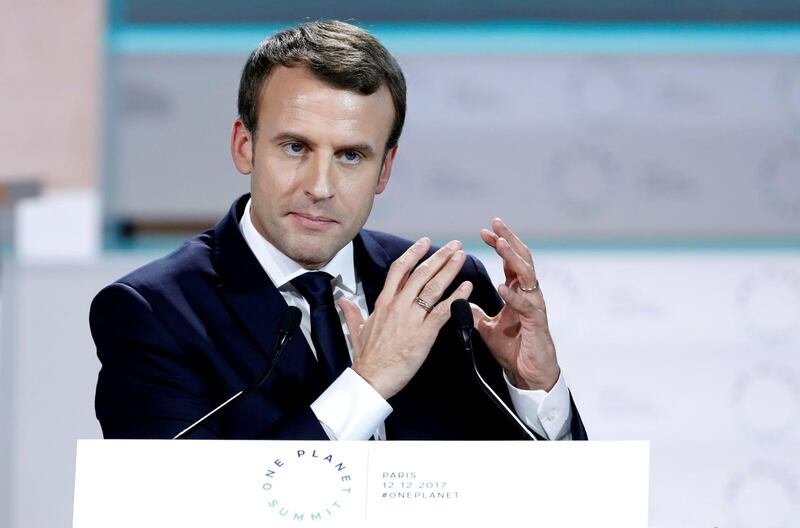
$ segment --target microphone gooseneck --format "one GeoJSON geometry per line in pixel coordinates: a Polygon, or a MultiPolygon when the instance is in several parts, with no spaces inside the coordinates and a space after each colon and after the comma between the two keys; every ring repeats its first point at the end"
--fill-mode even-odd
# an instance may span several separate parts
{"type": "Polygon", "coordinates": [[[245,389],[246,393],[252,392],[257,389],[264,383],[271,373],[281,353],[288,342],[296,332],[301,323],[302,313],[299,308],[292,306],[285,310],[280,321],[278,333],[278,337],[275,348],[275,353],[269,366],[254,383],[245,389]]]}
{"type": "Polygon", "coordinates": [[[526,439],[538,440],[537,436],[526,427],[523,423],[496,393],[480,374],[478,367],[474,349],[472,345],[472,334],[474,322],[471,308],[468,301],[462,299],[458,299],[451,304],[451,319],[454,323],[465,350],[469,355],[471,359],[474,374],[478,383],[484,391],[489,397],[501,410],[520,430],[524,435],[526,439]]]}
{"type": "Polygon", "coordinates": [[[283,313],[279,323],[277,340],[274,349],[273,357],[268,366],[258,378],[252,383],[232,396],[175,436],[172,440],[184,439],[200,426],[207,422],[210,418],[235,401],[258,389],[266,380],[270,375],[274,368],[285,346],[291,339],[298,329],[301,321],[302,314],[299,308],[295,307],[288,307],[283,313]]]}

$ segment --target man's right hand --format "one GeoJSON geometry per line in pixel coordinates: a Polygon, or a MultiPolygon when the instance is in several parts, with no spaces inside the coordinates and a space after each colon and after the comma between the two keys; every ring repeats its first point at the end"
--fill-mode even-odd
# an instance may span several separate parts
{"type": "Polygon", "coordinates": [[[430,238],[421,238],[391,265],[384,287],[375,304],[374,312],[365,320],[356,305],[344,299],[338,301],[349,329],[355,356],[352,368],[386,400],[401,390],[417,372],[427,356],[440,330],[450,316],[450,304],[457,299],[468,299],[473,287],[469,280],[463,283],[445,300],[437,302],[459,272],[466,258],[459,241],[451,241],[414,269],[431,245],[430,238]],[[429,312],[416,302],[418,297],[434,308],[429,312]]]}

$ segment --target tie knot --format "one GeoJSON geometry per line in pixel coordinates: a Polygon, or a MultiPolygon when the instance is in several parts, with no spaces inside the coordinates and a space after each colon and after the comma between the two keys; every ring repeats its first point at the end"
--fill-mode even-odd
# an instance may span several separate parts
{"type": "Polygon", "coordinates": [[[308,302],[311,308],[326,304],[333,304],[333,291],[331,283],[333,277],[329,274],[325,272],[308,272],[291,280],[292,285],[299,291],[308,302]]]}

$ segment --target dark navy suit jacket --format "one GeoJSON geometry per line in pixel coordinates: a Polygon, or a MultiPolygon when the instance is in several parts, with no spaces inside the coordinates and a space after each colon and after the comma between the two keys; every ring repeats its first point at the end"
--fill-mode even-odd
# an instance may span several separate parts
{"type": "MultiPolygon", "coordinates": [[[[135,271],[102,290],[91,303],[90,324],[101,364],[96,393],[96,412],[106,438],[170,438],[257,378],[270,360],[276,337],[278,322],[287,305],[250,250],[240,232],[238,222],[249,196],[242,196],[214,228],[191,239],[174,252],[135,271]]],[[[445,440],[518,439],[522,436],[478,387],[454,329],[448,324],[441,331],[429,355],[410,383],[389,401],[394,410],[386,422],[387,439],[445,440]]],[[[195,438],[268,439],[328,439],[309,406],[319,394],[314,357],[301,333],[288,343],[270,378],[257,391],[238,401],[191,435],[195,438]]],[[[362,282],[370,312],[382,288],[389,266],[412,242],[391,235],[364,230],[353,240],[356,272],[362,282]]],[[[469,279],[475,286],[471,299],[492,315],[503,306],[481,263],[470,256],[453,284],[469,279]]],[[[501,370],[475,334],[482,372],[504,399],[508,397],[501,370]]],[[[576,439],[586,439],[586,433],[573,403],[572,436],[576,439]]]]}

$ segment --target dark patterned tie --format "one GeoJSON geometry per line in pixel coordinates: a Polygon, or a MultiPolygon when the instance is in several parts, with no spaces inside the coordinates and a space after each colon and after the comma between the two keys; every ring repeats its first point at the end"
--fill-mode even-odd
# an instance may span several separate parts
{"type": "Polygon", "coordinates": [[[340,320],[335,306],[331,284],[332,276],[324,272],[308,272],[291,280],[292,285],[300,292],[310,305],[311,335],[317,357],[323,373],[325,388],[331,384],[351,363],[340,320]]]}

